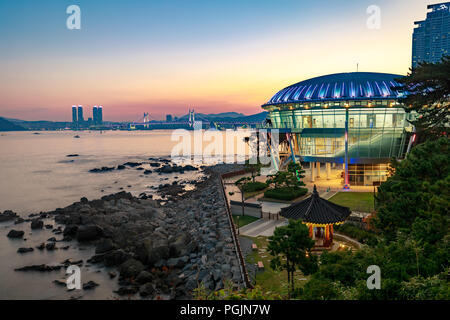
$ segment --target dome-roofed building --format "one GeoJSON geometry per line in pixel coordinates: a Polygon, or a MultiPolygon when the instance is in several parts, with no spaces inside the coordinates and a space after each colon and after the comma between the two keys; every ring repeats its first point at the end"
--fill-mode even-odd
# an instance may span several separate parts
{"type": "Polygon", "coordinates": [[[408,143],[414,130],[412,126],[407,120],[409,116],[398,100],[404,93],[395,88],[400,87],[396,81],[401,75],[382,73],[354,72],[352,73],[341,73],[321,76],[296,83],[277,92],[262,108],[269,112],[271,127],[287,134],[295,160],[311,163],[311,181],[315,179],[315,167],[320,168],[320,163],[325,164],[328,177],[332,165],[348,163],[345,184],[356,185],[378,185],[386,179],[388,164],[391,158],[402,158],[406,152],[408,143]]]}

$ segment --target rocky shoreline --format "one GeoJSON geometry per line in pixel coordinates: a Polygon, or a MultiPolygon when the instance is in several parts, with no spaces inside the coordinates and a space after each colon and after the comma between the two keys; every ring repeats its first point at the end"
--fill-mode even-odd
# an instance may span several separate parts
{"type": "MultiPolygon", "coordinates": [[[[203,179],[195,183],[195,189],[187,192],[177,184],[161,185],[158,191],[164,196],[165,200],[155,200],[143,194],[138,198],[124,191],[90,201],[85,198],[66,207],[38,214],[24,220],[10,211],[0,214],[0,219],[15,219],[16,223],[30,222],[32,228],[54,228],[48,224],[44,226],[43,219],[53,218],[55,222],[64,226],[52,230],[56,237],[42,244],[40,250],[65,249],[55,244],[75,239],[80,243],[95,246],[95,254],[85,263],[102,265],[116,268],[118,272],[117,280],[119,285],[118,295],[134,295],[149,299],[192,299],[193,290],[202,284],[207,290],[217,290],[223,288],[225,281],[231,281],[235,287],[242,287],[242,278],[234,246],[219,179],[219,174],[240,169],[240,165],[217,165],[202,168],[205,174],[203,179]]],[[[60,265],[52,266],[42,265],[18,267],[17,271],[53,271],[67,266],[71,263],[66,261],[60,265]]],[[[11,237],[23,237],[23,233],[10,230],[11,237]]],[[[94,289],[97,284],[89,282],[84,289],[94,289]]],[[[21,254],[31,251],[32,248],[21,248],[21,254]]],[[[116,272],[110,272],[110,279],[116,278],[116,272]]]]}

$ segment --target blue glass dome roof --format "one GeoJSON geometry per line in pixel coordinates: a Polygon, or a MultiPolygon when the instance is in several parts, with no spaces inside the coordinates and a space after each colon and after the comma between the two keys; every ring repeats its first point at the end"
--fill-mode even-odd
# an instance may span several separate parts
{"type": "Polygon", "coordinates": [[[403,95],[399,92],[392,89],[400,84],[394,80],[402,77],[402,75],[381,73],[359,72],[341,73],[322,76],[299,82],[283,89],[274,95],[265,105],[281,104],[288,103],[302,103],[316,101],[350,100],[385,99],[396,99],[403,95]]]}

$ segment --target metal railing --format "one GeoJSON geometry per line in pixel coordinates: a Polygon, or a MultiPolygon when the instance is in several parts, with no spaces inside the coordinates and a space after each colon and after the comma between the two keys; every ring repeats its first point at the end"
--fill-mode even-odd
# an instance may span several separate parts
{"type": "Polygon", "coordinates": [[[233,241],[235,246],[236,252],[237,257],[240,268],[241,275],[244,285],[252,290],[253,286],[250,281],[246,266],[244,257],[242,253],[238,236],[234,222],[232,216],[230,207],[227,198],[224,185],[223,176],[230,177],[231,172],[227,174],[220,175],[220,179],[223,196],[226,204],[226,209],[229,222],[233,241]]]}

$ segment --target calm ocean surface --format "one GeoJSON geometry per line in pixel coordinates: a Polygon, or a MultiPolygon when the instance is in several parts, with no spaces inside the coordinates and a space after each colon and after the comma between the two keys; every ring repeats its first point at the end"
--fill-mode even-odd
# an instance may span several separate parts
{"type": "MultiPolygon", "coordinates": [[[[90,169],[106,166],[111,167],[130,161],[138,162],[147,161],[149,157],[170,157],[173,147],[180,142],[171,140],[172,130],[159,130],[157,131],[106,131],[102,133],[95,131],[90,132],[56,131],[42,132],[35,134],[31,132],[9,132],[0,134],[0,211],[12,210],[20,214],[25,214],[51,210],[69,205],[84,196],[91,200],[105,195],[123,190],[132,192],[135,196],[145,191],[152,193],[148,186],[157,186],[162,183],[168,183],[167,178],[171,181],[176,175],[185,181],[195,177],[198,173],[172,174],[159,175],[155,173],[148,175],[129,167],[125,170],[102,173],[89,173],[90,169]],[[78,154],[78,157],[66,157],[70,154],[78,154]],[[80,135],[79,139],[73,136],[80,135]]],[[[243,131],[238,134],[243,136],[247,133],[243,131]]],[[[203,150],[207,147],[208,143],[204,143],[203,150]]],[[[142,167],[151,169],[149,164],[142,167]]]]}

